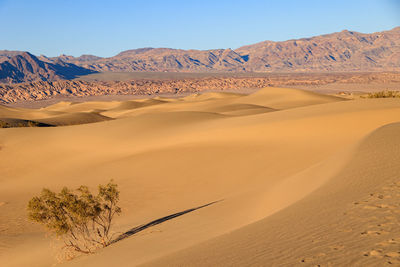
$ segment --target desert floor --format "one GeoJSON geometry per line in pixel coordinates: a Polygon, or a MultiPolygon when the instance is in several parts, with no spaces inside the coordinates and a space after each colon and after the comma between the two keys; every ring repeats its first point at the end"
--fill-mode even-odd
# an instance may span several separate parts
{"type": "Polygon", "coordinates": [[[182,97],[83,102],[79,103],[63,102],[37,109],[0,106],[0,119],[13,123],[37,122],[58,127],[0,128],[0,266],[134,266],[138,265],[155,266],[377,266],[388,264],[400,265],[400,99],[347,99],[294,89],[280,88],[266,88],[251,94],[225,93],[207,93],[182,97]],[[123,213],[115,221],[114,230],[121,233],[156,220],[160,222],[91,255],[60,263],[56,260],[60,245],[45,234],[43,227],[27,221],[26,203],[44,187],[58,191],[64,186],[75,188],[82,184],[95,188],[99,184],[107,183],[111,178],[120,186],[123,213]],[[182,212],[179,216],[164,217],[182,212]]]}

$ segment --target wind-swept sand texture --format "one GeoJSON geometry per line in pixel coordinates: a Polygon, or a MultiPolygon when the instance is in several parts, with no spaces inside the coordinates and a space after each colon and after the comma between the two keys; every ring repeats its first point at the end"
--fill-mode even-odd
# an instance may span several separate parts
{"type": "Polygon", "coordinates": [[[93,187],[112,178],[120,185],[123,214],[115,221],[115,230],[122,234],[119,241],[93,255],[79,257],[60,266],[134,266],[142,264],[150,266],[264,266],[367,265],[398,264],[400,236],[398,202],[400,195],[400,122],[400,101],[396,99],[369,99],[347,100],[298,90],[281,88],[265,88],[251,95],[211,93],[172,99],[160,98],[113,102],[62,103],[36,110],[0,107],[0,117],[34,120],[60,125],[79,124],[67,126],[0,129],[0,261],[7,266],[52,266],[58,243],[46,237],[42,228],[27,221],[25,207],[31,197],[38,194],[43,186],[57,191],[63,186],[76,187],[83,184],[93,187]]]}

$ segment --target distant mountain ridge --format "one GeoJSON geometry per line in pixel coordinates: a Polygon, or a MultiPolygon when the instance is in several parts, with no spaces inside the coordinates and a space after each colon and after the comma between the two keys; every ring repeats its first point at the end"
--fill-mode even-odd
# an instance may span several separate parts
{"type": "Polygon", "coordinates": [[[107,58],[98,57],[93,55],[83,55],[79,57],[64,55],[57,57],[51,57],[41,56],[37,58],[27,52],[0,50],[0,81],[12,82],[31,81],[35,79],[47,80],[68,79],[76,75],[84,75],[94,71],[99,72],[109,71],[114,72],[130,72],[143,71],[166,72],[218,72],[222,71],[233,72],[302,72],[381,71],[400,71],[400,26],[391,30],[367,34],[344,30],[340,32],[312,37],[278,42],[266,41],[236,49],[190,50],[163,48],[143,48],[124,51],[115,56],[107,58]],[[35,67],[30,68],[28,63],[35,67]]]}
{"type": "Polygon", "coordinates": [[[12,55],[7,59],[0,63],[0,82],[12,83],[36,81],[36,80],[51,81],[65,79],[72,79],[79,75],[94,73],[95,71],[84,68],[71,63],[64,62],[59,58],[46,62],[39,59],[35,56],[27,52],[23,52],[19,54],[11,53],[12,55]]]}
{"type": "Polygon", "coordinates": [[[97,71],[111,71],[118,72],[125,71],[129,72],[136,71],[236,71],[290,72],[292,71],[303,72],[313,71],[317,72],[334,71],[400,71],[400,26],[389,31],[366,34],[345,30],[340,32],[313,37],[278,42],[266,41],[242,47],[235,50],[229,49],[199,50],[187,50],[163,48],[143,48],[124,51],[113,57],[107,58],[95,58],[83,61],[82,56],[77,58],[71,57],[66,58],[66,61],[97,71]]]}

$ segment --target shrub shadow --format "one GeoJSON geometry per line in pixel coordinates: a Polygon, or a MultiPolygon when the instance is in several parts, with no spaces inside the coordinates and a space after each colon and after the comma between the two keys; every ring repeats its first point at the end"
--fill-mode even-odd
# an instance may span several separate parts
{"type": "Polygon", "coordinates": [[[211,202],[204,205],[189,209],[176,213],[157,219],[146,224],[135,227],[120,235],[111,242],[111,244],[122,240],[148,228],[162,223],[169,220],[176,218],[183,215],[194,211],[211,205],[221,201],[223,200],[219,200],[217,201],[211,202]]]}

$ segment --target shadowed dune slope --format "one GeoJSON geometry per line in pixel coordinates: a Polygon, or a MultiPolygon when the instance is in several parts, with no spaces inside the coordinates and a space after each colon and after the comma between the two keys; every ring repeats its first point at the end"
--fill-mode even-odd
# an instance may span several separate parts
{"type": "Polygon", "coordinates": [[[7,122],[29,121],[35,123],[39,125],[60,126],[82,124],[105,121],[112,119],[94,111],[90,112],[64,112],[56,111],[38,110],[34,110],[15,108],[8,108],[0,106],[0,121],[7,122]]]}
{"type": "Polygon", "coordinates": [[[59,112],[63,114],[91,114],[87,110],[102,109],[100,115],[115,119],[101,122],[64,127],[0,129],[0,204],[0,261],[9,266],[50,266],[55,262],[54,255],[59,244],[44,237],[44,229],[27,221],[25,208],[27,201],[44,187],[57,191],[63,186],[76,187],[84,183],[92,188],[113,178],[120,186],[123,214],[115,220],[115,231],[122,233],[148,225],[152,225],[92,255],[79,257],[60,266],[134,266],[142,264],[171,266],[202,265],[206,266],[260,264],[264,262],[293,265],[303,262],[322,263],[335,262],[334,255],[351,255],[344,259],[337,259],[338,263],[356,262],[376,264],[387,258],[362,256],[379,249],[371,246],[391,238],[391,231],[373,225],[363,212],[378,212],[369,206],[385,204],[388,211],[392,204],[363,202],[365,197],[370,202],[379,201],[369,194],[378,194],[382,187],[391,185],[398,158],[398,124],[390,124],[400,121],[400,102],[396,99],[364,99],[349,101],[289,89],[267,88],[253,95],[235,95],[212,97],[163,100],[162,104],[142,106],[113,103],[88,103],[88,108],[66,112],[60,104],[56,110],[44,109],[30,112],[59,112]],[[361,244],[349,250],[350,237],[361,244]],[[253,114],[246,113],[252,109],[266,109],[263,113],[253,114]],[[372,231],[385,231],[389,234],[374,235],[372,231]],[[363,203],[359,207],[352,202],[363,203]],[[197,209],[209,203],[213,204],[197,209]]]}
{"type": "Polygon", "coordinates": [[[38,122],[56,126],[60,126],[73,125],[91,123],[104,121],[109,120],[111,119],[107,117],[93,112],[92,113],[88,113],[76,112],[77,113],[69,114],[65,114],[57,116],[40,119],[37,120],[38,122]]]}

